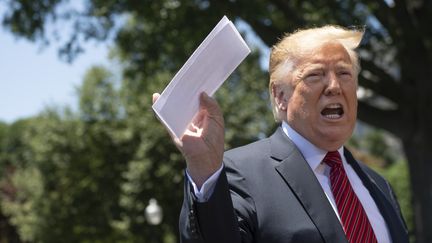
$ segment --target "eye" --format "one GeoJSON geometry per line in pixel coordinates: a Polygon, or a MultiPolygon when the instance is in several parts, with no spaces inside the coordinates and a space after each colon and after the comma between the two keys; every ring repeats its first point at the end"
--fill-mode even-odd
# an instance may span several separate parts
{"type": "Polygon", "coordinates": [[[313,77],[320,76],[320,73],[311,73],[306,76],[308,77],[313,77]]]}
{"type": "Polygon", "coordinates": [[[352,75],[351,71],[347,70],[342,70],[338,72],[338,76],[342,78],[348,78],[352,77],[352,75]]]}
{"type": "Polygon", "coordinates": [[[307,73],[305,76],[304,80],[307,81],[318,81],[322,78],[323,74],[323,72],[321,71],[314,71],[307,73]]]}

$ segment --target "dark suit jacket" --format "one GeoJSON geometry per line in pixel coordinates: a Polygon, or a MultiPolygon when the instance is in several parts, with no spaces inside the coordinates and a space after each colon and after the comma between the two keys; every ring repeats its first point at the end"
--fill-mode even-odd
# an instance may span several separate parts
{"type": "MultiPolygon", "coordinates": [[[[312,170],[291,140],[279,128],[272,136],[254,143],[226,152],[224,159],[225,167],[217,182],[214,192],[208,202],[202,203],[196,202],[189,182],[185,181],[185,197],[180,218],[180,232],[182,242],[199,243],[208,242],[223,243],[238,242],[271,243],[304,242],[326,242],[330,243],[347,242],[343,229],[312,170]]],[[[356,161],[346,149],[344,155],[361,179],[375,201],[381,213],[387,224],[393,243],[408,242],[407,230],[400,212],[399,206],[389,184],[379,175],[364,165],[356,161]]]]}

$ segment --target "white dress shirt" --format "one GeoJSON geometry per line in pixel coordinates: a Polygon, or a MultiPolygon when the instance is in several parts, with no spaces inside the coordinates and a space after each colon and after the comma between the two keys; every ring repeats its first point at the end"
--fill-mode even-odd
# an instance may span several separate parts
{"type": "MultiPolygon", "coordinates": [[[[314,173],[334,211],[340,222],[340,218],[331,188],[330,175],[330,167],[326,164],[322,162],[327,152],[318,148],[303,137],[294,130],[285,122],[282,123],[282,128],[285,134],[290,138],[300,151],[314,173]]],[[[343,152],[343,147],[338,149],[342,159],[342,163],[353,189],[360,201],[367,215],[379,243],[390,243],[391,240],[387,225],[380,212],[375,202],[369,192],[351,166],[347,162],[343,152]]],[[[188,173],[186,173],[189,181],[191,182],[196,197],[199,202],[206,202],[212,194],[218,178],[222,170],[223,164],[202,186],[199,190],[188,173]]]]}
{"type": "MultiPolygon", "coordinates": [[[[322,162],[327,152],[318,148],[303,137],[290,127],[287,123],[283,122],[282,124],[282,128],[284,132],[293,142],[297,147],[313,171],[319,182],[327,198],[340,221],[340,217],[337,208],[331,189],[330,174],[330,168],[327,164],[322,162]]],[[[387,225],[380,212],[375,202],[371,196],[367,188],[363,184],[361,180],[352,167],[347,162],[343,152],[343,146],[337,150],[341,156],[343,166],[353,189],[362,205],[367,215],[376,236],[378,242],[383,243],[391,242],[391,240],[387,225]]]]}

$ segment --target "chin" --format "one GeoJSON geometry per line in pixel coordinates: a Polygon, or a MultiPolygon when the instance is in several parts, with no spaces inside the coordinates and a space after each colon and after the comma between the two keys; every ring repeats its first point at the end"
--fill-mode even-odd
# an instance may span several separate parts
{"type": "Polygon", "coordinates": [[[323,146],[328,151],[332,151],[336,150],[345,144],[345,143],[350,137],[352,133],[352,129],[342,129],[338,128],[340,129],[329,129],[325,131],[322,132],[320,137],[318,138],[321,142],[322,140],[323,146]]]}

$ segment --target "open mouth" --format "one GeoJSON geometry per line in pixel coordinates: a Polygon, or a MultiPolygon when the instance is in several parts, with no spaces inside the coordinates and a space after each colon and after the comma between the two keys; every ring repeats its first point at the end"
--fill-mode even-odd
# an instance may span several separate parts
{"type": "Polygon", "coordinates": [[[321,116],[322,114],[325,118],[332,119],[337,119],[341,118],[344,113],[344,111],[342,105],[338,103],[333,103],[335,104],[330,104],[326,106],[325,107],[321,112],[321,116]]]}

